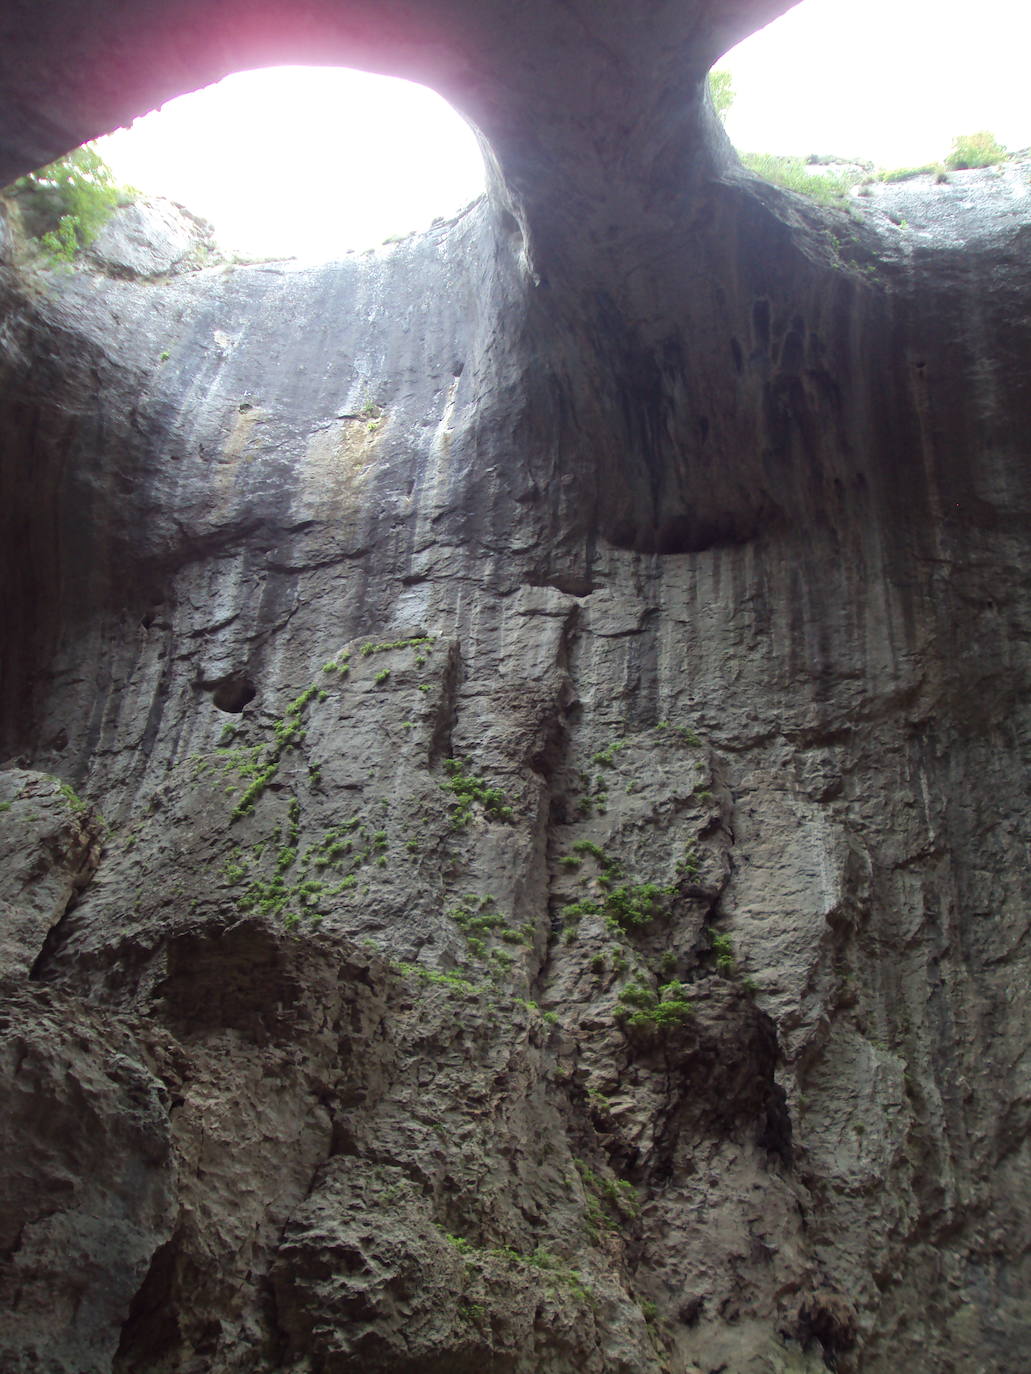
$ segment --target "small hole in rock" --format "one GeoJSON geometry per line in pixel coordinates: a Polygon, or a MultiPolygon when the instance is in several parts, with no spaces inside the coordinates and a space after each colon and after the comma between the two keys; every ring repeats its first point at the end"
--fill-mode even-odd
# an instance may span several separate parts
{"type": "Polygon", "coordinates": [[[242,712],[244,708],[256,695],[256,688],[250,679],[241,675],[232,675],[217,683],[213,692],[213,703],[221,711],[237,714],[242,712]]]}

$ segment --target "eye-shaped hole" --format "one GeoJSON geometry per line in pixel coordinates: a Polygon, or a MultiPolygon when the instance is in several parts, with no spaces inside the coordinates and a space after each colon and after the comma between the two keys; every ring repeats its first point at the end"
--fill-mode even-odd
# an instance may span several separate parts
{"type": "Polygon", "coordinates": [[[325,262],[352,252],[401,242],[409,233],[427,228],[435,218],[450,218],[482,193],[486,181],[483,158],[474,130],[438,93],[409,81],[335,67],[280,67],[234,73],[216,84],[179,97],[94,145],[120,182],[177,202],[213,224],[220,247],[256,257],[292,256],[325,262]]]}

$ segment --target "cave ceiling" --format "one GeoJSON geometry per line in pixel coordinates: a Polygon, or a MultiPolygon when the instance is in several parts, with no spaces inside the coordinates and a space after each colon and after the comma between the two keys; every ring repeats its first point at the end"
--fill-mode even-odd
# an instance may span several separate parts
{"type": "Polygon", "coordinates": [[[21,0],[6,6],[0,34],[0,185],[191,90],[213,83],[233,71],[283,64],[342,65],[419,81],[443,94],[483,134],[508,180],[521,189],[570,171],[570,152],[611,179],[661,158],[690,156],[704,73],[725,50],[790,7],[785,0],[656,0],[646,4],[445,0],[387,3],[335,0],[254,4],[247,0],[175,0],[84,0],[45,6],[21,0]]]}

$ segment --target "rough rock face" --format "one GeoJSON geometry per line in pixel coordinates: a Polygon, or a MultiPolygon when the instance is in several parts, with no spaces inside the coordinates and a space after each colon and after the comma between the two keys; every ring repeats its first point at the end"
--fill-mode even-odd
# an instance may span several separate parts
{"type": "Polygon", "coordinates": [[[187,271],[220,258],[209,225],[178,205],[152,198],[141,198],[124,207],[103,226],[89,249],[89,259],[108,275],[152,279],[187,271]]]}
{"type": "Polygon", "coordinates": [[[0,1364],[4,1369],[69,1371],[110,1369],[131,1299],[143,1283],[155,1252],[169,1240],[176,1215],[175,1165],[170,1144],[168,1089],[146,1062],[148,1030],[80,999],[6,978],[0,986],[0,1039],[3,1067],[0,1094],[0,1139],[5,1163],[3,1201],[0,1207],[0,1282],[4,1295],[4,1319],[0,1335],[0,1364]]]}
{"type": "Polygon", "coordinates": [[[4,817],[0,840],[0,909],[4,914],[0,935],[0,976],[28,975],[51,929],[62,920],[74,895],[87,886],[99,863],[104,837],[102,824],[68,786],[54,778],[9,767],[0,772],[0,814],[4,817]]]}
{"type": "Polygon", "coordinates": [[[2,284],[0,722],[4,1009],[3,1367],[11,1370],[181,1374],[518,1374],[1019,1372],[1031,1333],[1031,1081],[1028,1074],[1029,342],[1027,169],[959,174],[944,188],[882,190],[852,213],[820,211],[741,174],[695,107],[698,163],[679,202],[664,196],[686,162],[674,149],[605,191],[597,166],[556,200],[560,156],[534,189],[503,138],[492,198],[419,239],[325,268],[223,266],[142,280],[90,264],[70,275],[16,270],[7,231],[2,284]]]}

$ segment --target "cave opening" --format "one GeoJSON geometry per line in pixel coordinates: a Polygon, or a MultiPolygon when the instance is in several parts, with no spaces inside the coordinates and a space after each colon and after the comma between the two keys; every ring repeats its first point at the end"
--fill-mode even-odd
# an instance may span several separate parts
{"type": "Polygon", "coordinates": [[[729,50],[715,65],[730,76],[734,97],[726,117],[727,132],[738,149],[748,153],[868,161],[885,170],[897,170],[942,162],[955,138],[988,129],[1008,151],[1019,151],[1031,144],[1031,113],[1025,99],[1024,55],[1031,37],[1031,15],[1016,12],[1008,0],[984,0],[975,25],[956,0],[910,0],[902,7],[889,0],[868,0],[860,22],[837,0],[803,0],[729,50]]]}
{"type": "Polygon", "coordinates": [[[483,157],[474,130],[439,94],[416,82],[342,67],[278,66],[233,73],[216,83],[178,97],[97,142],[96,147],[122,184],[179,203],[213,224],[220,248],[253,258],[290,257],[321,261],[393,243],[439,219],[449,219],[483,192],[485,176],[483,157]]]}

